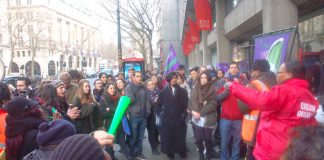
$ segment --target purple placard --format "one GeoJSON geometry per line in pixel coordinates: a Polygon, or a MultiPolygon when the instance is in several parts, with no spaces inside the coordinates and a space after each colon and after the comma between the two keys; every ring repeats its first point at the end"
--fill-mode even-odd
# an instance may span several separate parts
{"type": "Polygon", "coordinates": [[[286,57],[288,46],[288,44],[291,32],[286,32],[284,33],[275,34],[270,34],[258,37],[255,38],[254,56],[254,60],[261,59],[267,59],[268,54],[270,49],[274,42],[281,38],[283,38],[283,47],[281,53],[281,55],[280,64],[284,62],[286,57]]]}

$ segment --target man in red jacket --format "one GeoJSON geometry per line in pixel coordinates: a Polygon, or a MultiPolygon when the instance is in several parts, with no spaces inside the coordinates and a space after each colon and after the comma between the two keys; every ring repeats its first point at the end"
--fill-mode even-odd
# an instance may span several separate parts
{"type": "MultiPolygon", "coordinates": [[[[232,159],[236,160],[239,159],[240,153],[241,134],[242,126],[242,121],[243,115],[240,111],[238,105],[238,99],[234,95],[227,93],[229,92],[222,87],[218,92],[217,90],[216,100],[221,101],[221,118],[220,123],[221,145],[221,160],[225,160],[232,159]],[[233,141],[230,146],[230,140],[233,137],[233,141]],[[230,156],[229,147],[230,147],[232,151],[230,156]]],[[[231,63],[229,68],[229,72],[226,78],[220,80],[217,85],[218,87],[226,82],[238,82],[240,77],[239,71],[238,64],[233,62],[231,63]]]]}
{"type": "Polygon", "coordinates": [[[291,132],[294,127],[301,126],[315,125],[317,123],[315,117],[319,104],[315,98],[308,89],[309,85],[307,81],[304,80],[305,74],[305,67],[297,61],[291,61],[282,64],[279,69],[276,76],[277,78],[278,85],[274,86],[269,92],[258,91],[248,88],[236,83],[231,84],[229,83],[225,84],[225,88],[228,88],[231,94],[234,95],[248,105],[252,109],[257,109],[261,111],[261,115],[260,124],[257,133],[255,149],[253,153],[256,159],[269,160],[275,160],[280,159],[287,147],[291,137],[291,132]]]}

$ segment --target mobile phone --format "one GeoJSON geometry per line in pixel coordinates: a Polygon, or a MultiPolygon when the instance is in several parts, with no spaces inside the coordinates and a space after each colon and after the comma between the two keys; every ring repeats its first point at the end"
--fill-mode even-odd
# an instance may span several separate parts
{"type": "Polygon", "coordinates": [[[23,90],[19,92],[19,96],[26,97],[27,97],[27,91],[25,90],[23,90]]]}

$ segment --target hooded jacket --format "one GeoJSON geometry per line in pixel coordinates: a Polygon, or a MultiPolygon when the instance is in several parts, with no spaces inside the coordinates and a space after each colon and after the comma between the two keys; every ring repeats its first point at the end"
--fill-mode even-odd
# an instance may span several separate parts
{"type": "Polygon", "coordinates": [[[255,149],[253,154],[256,159],[269,160],[273,160],[280,159],[287,147],[291,136],[291,132],[294,127],[301,126],[315,125],[317,123],[315,119],[316,111],[319,105],[315,98],[308,89],[308,82],[300,79],[289,79],[283,83],[273,87],[269,92],[256,91],[256,90],[247,88],[239,84],[234,84],[230,86],[230,92],[244,102],[252,109],[258,109],[262,112],[260,120],[260,124],[257,133],[255,149]]]}

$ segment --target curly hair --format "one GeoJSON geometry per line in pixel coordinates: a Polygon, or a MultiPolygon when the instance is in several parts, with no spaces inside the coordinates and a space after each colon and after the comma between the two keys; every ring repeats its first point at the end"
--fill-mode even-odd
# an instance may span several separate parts
{"type": "Polygon", "coordinates": [[[318,160],[323,159],[324,155],[324,126],[323,124],[319,124],[315,126],[313,126],[299,127],[293,130],[294,135],[283,157],[286,160],[318,160]]]}

